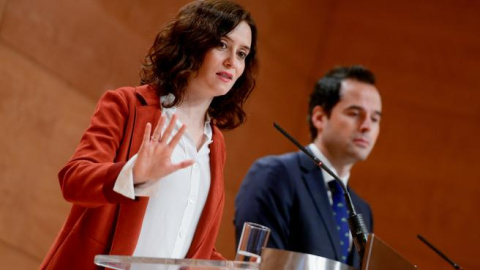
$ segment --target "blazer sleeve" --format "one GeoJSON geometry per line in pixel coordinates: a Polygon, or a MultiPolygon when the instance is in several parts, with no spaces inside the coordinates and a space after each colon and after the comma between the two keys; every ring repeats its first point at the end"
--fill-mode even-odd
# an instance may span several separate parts
{"type": "Polygon", "coordinates": [[[235,222],[236,241],[237,247],[241,235],[244,222],[252,222],[266,226],[270,228],[271,232],[267,246],[273,248],[284,249],[287,244],[289,233],[290,216],[293,200],[293,192],[294,188],[288,176],[288,171],[284,164],[276,157],[271,156],[259,160],[253,164],[243,181],[235,201],[235,222]]]}
{"type": "Polygon", "coordinates": [[[217,252],[215,248],[214,248],[212,252],[211,258],[209,259],[214,260],[227,260],[218,252],[217,252]]]}
{"type": "Polygon", "coordinates": [[[100,99],[91,120],[90,125],[84,133],[78,146],[72,158],[58,174],[62,193],[65,199],[70,202],[85,207],[97,207],[109,203],[115,203],[130,200],[113,192],[113,185],[119,173],[125,164],[125,161],[117,161],[116,156],[121,141],[124,135],[126,125],[130,111],[126,96],[120,91],[107,91],[100,99]]]}

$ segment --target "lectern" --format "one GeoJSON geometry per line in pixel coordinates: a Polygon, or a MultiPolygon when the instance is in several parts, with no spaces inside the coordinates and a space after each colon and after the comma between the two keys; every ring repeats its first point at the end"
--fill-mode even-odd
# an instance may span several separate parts
{"type": "Polygon", "coordinates": [[[355,270],[354,268],[336,261],[314,255],[295,252],[276,249],[268,248],[264,248],[262,251],[262,260],[260,264],[260,270],[355,270]]]}
{"type": "Polygon", "coordinates": [[[222,261],[214,260],[179,259],[152,258],[142,257],[118,256],[107,255],[96,255],[94,261],[96,265],[118,270],[259,270],[259,264],[250,262],[222,261]]]}
{"type": "Polygon", "coordinates": [[[369,234],[366,247],[362,266],[362,270],[381,270],[385,269],[392,270],[414,270],[418,268],[409,262],[403,257],[385,243],[379,238],[373,234],[369,234]]]}
{"type": "MultiPolygon", "coordinates": [[[[126,256],[98,255],[95,258],[95,264],[112,269],[123,270],[355,270],[355,269],[339,262],[318,256],[313,255],[270,248],[264,248],[261,257],[261,263],[230,261],[198,260],[192,259],[173,259],[134,257],[126,256]]],[[[373,234],[369,234],[361,270],[417,270],[416,266],[411,264],[403,257],[373,234]]]]}

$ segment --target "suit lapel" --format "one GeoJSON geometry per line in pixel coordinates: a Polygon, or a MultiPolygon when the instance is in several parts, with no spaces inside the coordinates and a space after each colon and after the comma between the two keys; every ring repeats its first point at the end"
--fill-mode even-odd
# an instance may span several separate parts
{"type": "Polygon", "coordinates": [[[336,258],[338,259],[341,253],[340,246],[340,241],[338,233],[337,234],[336,223],[332,211],[326,188],[321,171],[304,153],[299,153],[300,162],[302,170],[302,178],[313,201],[324,226],[326,227],[329,233],[329,238],[331,243],[335,250],[336,258]]]}

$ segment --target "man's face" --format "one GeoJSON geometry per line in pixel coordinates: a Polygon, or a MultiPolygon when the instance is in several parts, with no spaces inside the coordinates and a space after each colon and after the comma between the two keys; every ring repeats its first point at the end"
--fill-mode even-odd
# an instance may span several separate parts
{"type": "Polygon", "coordinates": [[[377,89],[372,85],[352,79],[347,79],[342,81],[340,92],[340,101],[333,107],[330,117],[324,116],[317,138],[320,142],[320,146],[327,156],[332,162],[352,163],[361,160],[365,160],[373,148],[379,133],[382,106],[380,96],[377,89]]]}

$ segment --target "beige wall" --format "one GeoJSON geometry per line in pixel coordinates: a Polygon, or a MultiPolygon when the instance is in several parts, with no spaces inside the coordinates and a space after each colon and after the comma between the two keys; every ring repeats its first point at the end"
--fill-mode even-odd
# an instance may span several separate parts
{"type": "MultiPolygon", "coordinates": [[[[272,122],[277,121],[303,143],[309,143],[305,118],[307,98],[315,80],[334,65],[362,63],[376,72],[384,106],[381,134],[377,145],[369,160],[355,166],[351,181],[352,186],[371,203],[375,217],[375,233],[422,269],[447,269],[447,265],[415,238],[419,232],[467,269],[478,269],[480,265],[475,258],[480,235],[476,225],[480,220],[476,207],[480,206],[480,174],[476,166],[480,144],[476,136],[480,130],[480,68],[480,35],[476,34],[480,28],[480,4],[470,0],[447,1],[361,1],[307,0],[265,1],[243,0],[242,4],[252,11],[258,25],[261,69],[257,87],[247,105],[249,120],[246,125],[227,133],[228,161],[225,174],[227,198],[224,218],[217,249],[230,259],[234,257],[233,215],[234,199],[242,178],[253,161],[260,156],[294,150],[292,146],[272,128],[272,122]]],[[[73,152],[82,132],[86,127],[98,97],[107,89],[137,84],[140,61],[148,48],[156,31],[187,1],[104,1],[0,0],[0,123],[4,126],[0,142],[0,259],[7,269],[37,269],[71,207],[62,198],[55,175],[73,152]]]]}

